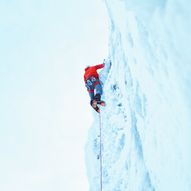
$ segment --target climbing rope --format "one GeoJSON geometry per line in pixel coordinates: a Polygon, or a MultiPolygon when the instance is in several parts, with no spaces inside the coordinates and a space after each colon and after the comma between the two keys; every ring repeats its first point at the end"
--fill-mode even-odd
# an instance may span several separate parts
{"type": "Polygon", "coordinates": [[[99,113],[99,123],[100,137],[100,152],[99,157],[100,155],[99,159],[100,157],[100,191],[102,191],[102,119],[101,121],[102,117],[101,119],[101,113],[99,113]]]}

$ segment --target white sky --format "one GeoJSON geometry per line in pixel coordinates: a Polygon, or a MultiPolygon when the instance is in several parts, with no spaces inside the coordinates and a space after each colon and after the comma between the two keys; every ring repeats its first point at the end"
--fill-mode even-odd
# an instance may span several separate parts
{"type": "Polygon", "coordinates": [[[68,1],[64,0],[15,0],[5,1],[0,1],[0,116],[0,191],[54,191],[52,190],[83,191],[88,190],[84,157],[84,148],[87,138],[88,130],[92,122],[92,110],[89,105],[89,98],[85,89],[83,81],[83,71],[85,65],[93,65],[102,62],[107,55],[108,38],[107,33],[108,28],[107,23],[107,17],[104,3],[100,0],[86,0],[76,1],[72,0],[68,1]]]}

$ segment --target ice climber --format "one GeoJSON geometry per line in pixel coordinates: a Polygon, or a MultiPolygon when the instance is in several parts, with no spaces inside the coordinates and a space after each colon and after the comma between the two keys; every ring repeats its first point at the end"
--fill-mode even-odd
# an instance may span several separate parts
{"type": "Polygon", "coordinates": [[[100,110],[99,107],[96,105],[99,104],[105,107],[105,102],[101,100],[101,96],[103,92],[101,83],[99,79],[99,74],[98,76],[97,70],[103,68],[105,64],[103,63],[104,64],[100,64],[93,66],[88,66],[85,68],[85,72],[84,77],[85,85],[89,94],[90,98],[90,104],[99,114],[100,110]]]}

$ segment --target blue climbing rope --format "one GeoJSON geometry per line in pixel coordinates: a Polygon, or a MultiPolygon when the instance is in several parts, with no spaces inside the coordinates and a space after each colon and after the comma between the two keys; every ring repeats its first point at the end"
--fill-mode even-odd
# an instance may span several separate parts
{"type": "Polygon", "coordinates": [[[100,155],[99,153],[100,157],[100,191],[102,191],[103,186],[102,183],[103,182],[102,179],[103,178],[102,175],[102,170],[103,172],[102,167],[102,122],[101,118],[102,120],[101,116],[101,112],[99,115],[99,123],[100,137],[100,155]]]}

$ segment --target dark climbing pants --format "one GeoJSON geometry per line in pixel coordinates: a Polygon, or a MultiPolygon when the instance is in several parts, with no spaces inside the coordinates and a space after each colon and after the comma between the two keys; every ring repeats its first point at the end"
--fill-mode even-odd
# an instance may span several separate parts
{"type": "Polygon", "coordinates": [[[93,100],[95,95],[98,94],[102,95],[103,92],[101,84],[99,84],[101,83],[97,84],[93,90],[89,91],[89,95],[91,100],[93,100]]]}

